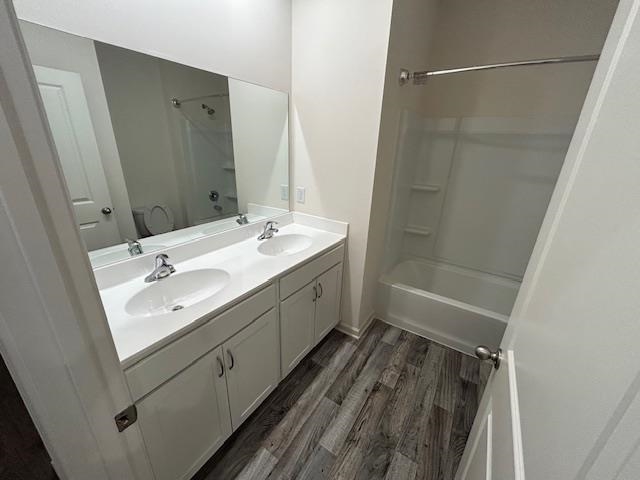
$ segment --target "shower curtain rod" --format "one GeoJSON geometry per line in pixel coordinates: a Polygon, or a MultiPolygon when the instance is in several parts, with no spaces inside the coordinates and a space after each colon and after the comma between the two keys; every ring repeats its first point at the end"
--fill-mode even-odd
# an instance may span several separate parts
{"type": "Polygon", "coordinates": [[[205,98],[209,98],[228,97],[229,95],[230,94],[219,93],[217,94],[212,94],[194,97],[183,99],[179,99],[175,97],[171,98],[171,102],[174,107],[178,108],[180,107],[182,103],[205,98]]]}
{"type": "Polygon", "coordinates": [[[573,56],[549,58],[510,62],[472,66],[439,70],[411,72],[406,69],[400,69],[399,84],[404,85],[412,80],[414,85],[425,83],[428,77],[468,72],[504,68],[509,67],[552,64],[584,62],[597,61],[600,55],[583,55],[579,56],[573,56]]]}

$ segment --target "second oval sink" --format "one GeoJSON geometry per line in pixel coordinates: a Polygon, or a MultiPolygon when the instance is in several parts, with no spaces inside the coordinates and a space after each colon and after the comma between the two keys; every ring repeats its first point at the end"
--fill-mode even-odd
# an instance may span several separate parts
{"type": "Polygon", "coordinates": [[[312,243],[311,237],[300,234],[283,234],[264,241],[258,247],[259,253],[270,256],[283,256],[295,254],[310,247],[312,243]]]}
{"type": "Polygon", "coordinates": [[[174,274],[164,279],[156,281],[133,296],[125,303],[125,311],[132,316],[148,316],[168,313],[187,308],[201,302],[214,295],[221,290],[229,283],[230,277],[228,272],[218,269],[198,269],[174,274]]]}

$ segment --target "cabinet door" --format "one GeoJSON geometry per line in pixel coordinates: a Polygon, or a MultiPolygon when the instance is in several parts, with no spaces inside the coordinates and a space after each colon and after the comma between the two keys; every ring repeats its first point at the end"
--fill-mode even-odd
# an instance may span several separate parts
{"type": "Polygon", "coordinates": [[[314,346],[315,291],[315,280],[281,302],[280,316],[281,362],[283,377],[287,375],[314,346]]]}
{"type": "Polygon", "coordinates": [[[219,347],[187,368],[144,398],[137,405],[139,422],[157,480],[172,480],[189,478],[222,444],[231,433],[231,426],[224,367],[222,363],[222,347],[219,347]]]}
{"type": "Polygon", "coordinates": [[[278,328],[276,310],[272,309],[260,317],[254,322],[234,336],[223,345],[227,370],[227,381],[229,401],[233,429],[235,430],[275,388],[278,384],[280,368],[278,328]]]}
{"type": "Polygon", "coordinates": [[[339,321],[341,284],[342,276],[342,264],[338,264],[318,277],[317,284],[318,298],[316,302],[315,333],[315,340],[317,344],[339,321]]]}

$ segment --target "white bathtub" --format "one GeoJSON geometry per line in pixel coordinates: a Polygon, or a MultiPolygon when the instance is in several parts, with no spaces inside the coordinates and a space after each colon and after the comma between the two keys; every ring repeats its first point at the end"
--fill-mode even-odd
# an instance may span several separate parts
{"type": "Polygon", "coordinates": [[[377,312],[386,322],[472,355],[476,345],[483,344],[495,349],[500,344],[520,284],[516,281],[436,262],[410,260],[398,264],[380,279],[379,294],[377,298],[377,312]]]}

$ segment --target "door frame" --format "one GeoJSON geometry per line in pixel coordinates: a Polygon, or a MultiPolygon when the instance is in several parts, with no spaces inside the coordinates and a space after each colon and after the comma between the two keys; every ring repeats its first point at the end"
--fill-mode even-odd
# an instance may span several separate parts
{"type": "MultiPolygon", "coordinates": [[[[567,200],[571,193],[575,177],[580,168],[602,109],[612,79],[617,69],[622,50],[625,48],[628,34],[640,12],[640,0],[620,0],[608,33],[562,167],[531,256],[500,346],[507,356],[500,368],[512,370],[513,366],[509,364],[513,357],[509,354],[515,342],[518,326],[527,311],[531,299],[534,294],[558,225],[561,220],[567,200]]],[[[471,460],[474,445],[478,442],[482,424],[482,419],[490,407],[491,397],[490,392],[495,374],[495,369],[489,378],[482,398],[455,478],[459,480],[471,460]]],[[[517,398],[512,398],[513,402],[512,423],[515,455],[522,451],[519,412],[517,398]]],[[[515,457],[516,478],[525,478],[524,465],[515,457]]],[[[513,378],[515,385],[515,371],[509,371],[513,378]]]]}
{"type": "Polygon", "coordinates": [[[0,115],[0,131],[3,147],[3,160],[0,164],[0,216],[4,217],[0,255],[4,260],[3,275],[12,275],[4,284],[17,287],[0,290],[0,350],[50,455],[55,468],[62,479],[104,478],[133,479],[152,479],[153,475],[139,429],[136,423],[122,433],[117,432],[113,416],[132,403],[107,322],[89,260],[80,236],[31,65],[11,2],[0,2],[0,115]]]}

